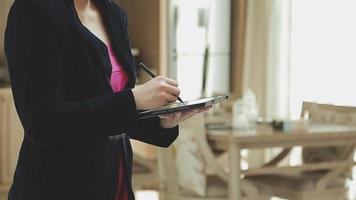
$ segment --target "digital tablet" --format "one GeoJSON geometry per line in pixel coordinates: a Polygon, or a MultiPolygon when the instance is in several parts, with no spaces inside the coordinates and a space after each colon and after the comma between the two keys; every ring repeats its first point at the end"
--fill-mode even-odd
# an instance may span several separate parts
{"type": "Polygon", "coordinates": [[[214,96],[195,100],[187,101],[183,103],[179,102],[174,103],[154,109],[143,111],[138,114],[139,115],[139,119],[143,119],[157,116],[176,112],[189,110],[199,108],[207,107],[223,101],[229,98],[229,94],[223,94],[225,95],[214,96]]]}

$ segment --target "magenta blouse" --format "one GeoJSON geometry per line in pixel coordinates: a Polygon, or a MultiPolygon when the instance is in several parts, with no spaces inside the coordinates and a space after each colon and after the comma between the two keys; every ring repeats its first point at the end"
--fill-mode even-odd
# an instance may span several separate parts
{"type": "MultiPolygon", "coordinates": [[[[110,84],[114,92],[118,92],[122,90],[125,86],[128,80],[128,76],[126,72],[124,71],[117,58],[116,58],[110,45],[107,46],[107,47],[111,64],[112,66],[112,72],[111,77],[110,84]]],[[[123,157],[121,157],[120,164],[120,166],[118,170],[118,185],[117,192],[115,198],[115,200],[128,200],[128,192],[127,187],[125,181],[125,173],[124,162],[123,157]]]]}

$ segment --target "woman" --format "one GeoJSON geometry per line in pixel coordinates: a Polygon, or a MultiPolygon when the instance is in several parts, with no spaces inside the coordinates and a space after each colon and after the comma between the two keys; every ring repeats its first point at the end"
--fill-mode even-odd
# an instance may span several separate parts
{"type": "Polygon", "coordinates": [[[139,87],[134,88],[135,78],[135,65],[130,50],[127,32],[127,17],[123,10],[110,0],[15,0],[9,15],[5,39],[5,49],[9,64],[12,88],[16,106],[20,119],[25,131],[25,136],[21,149],[13,184],[9,194],[9,200],[115,200],[134,199],[131,184],[132,152],[129,139],[135,139],[158,146],[167,147],[174,141],[178,134],[178,123],[203,110],[195,110],[188,113],[181,113],[138,121],[137,110],[154,108],[176,101],[180,92],[176,81],[165,77],[157,77],[139,87]]]}

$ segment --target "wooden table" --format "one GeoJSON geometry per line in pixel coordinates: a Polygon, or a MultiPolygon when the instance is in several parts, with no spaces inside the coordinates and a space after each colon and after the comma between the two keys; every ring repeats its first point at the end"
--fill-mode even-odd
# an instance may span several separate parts
{"type": "MultiPolygon", "coordinates": [[[[281,167],[271,166],[255,169],[241,170],[241,149],[251,149],[277,147],[291,148],[296,146],[311,147],[333,146],[348,145],[356,145],[356,127],[327,124],[311,124],[308,130],[291,133],[284,133],[280,131],[274,131],[271,127],[264,125],[258,125],[255,131],[246,131],[229,128],[220,128],[208,129],[207,135],[214,148],[220,150],[229,152],[229,200],[241,200],[241,174],[245,175],[272,174],[290,171],[291,169],[303,171],[325,169],[330,169],[342,166],[351,166],[355,164],[354,162],[330,162],[307,164],[299,166],[281,167]]],[[[217,123],[215,119],[213,123],[217,123]]]]}

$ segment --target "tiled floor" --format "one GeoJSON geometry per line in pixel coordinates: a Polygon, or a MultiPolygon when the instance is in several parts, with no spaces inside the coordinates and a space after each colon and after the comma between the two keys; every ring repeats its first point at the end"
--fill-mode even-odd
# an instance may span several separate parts
{"type": "MultiPolygon", "coordinates": [[[[154,191],[140,191],[136,193],[136,196],[137,200],[159,200],[159,196],[158,192],[154,191]]],[[[352,180],[348,181],[347,185],[350,187],[349,199],[352,200],[356,200],[356,167],[354,167],[353,170],[353,175],[352,180]]],[[[277,198],[273,198],[270,200],[282,200],[284,199],[277,198]]],[[[354,160],[356,160],[356,153],[354,156],[354,160]]],[[[294,160],[293,156],[291,159],[294,160]]],[[[299,156],[298,156],[296,157],[301,157],[299,156]]]]}
{"type": "MultiPolygon", "coordinates": [[[[153,191],[140,191],[142,192],[137,192],[136,195],[136,199],[139,200],[159,200],[159,196],[157,192],[153,191]]],[[[278,197],[274,197],[270,200],[284,200],[286,199],[276,198],[278,197]]],[[[356,200],[355,198],[349,198],[355,200],[356,200]]]]}
{"type": "MultiPolygon", "coordinates": [[[[158,192],[154,191],[138,191],[140,192],[136,192],[136,199],[139,200],[159,200],[159,196],[158,192]]],[[[349,199],[356,200],[356,166],[353,170],[353,180],[348,182],[348,186],[350,187],[350,192],[349,199]]],[[[273,198],[270,200],[282,200],[284,199],[277,198],[273,198]]]]}

